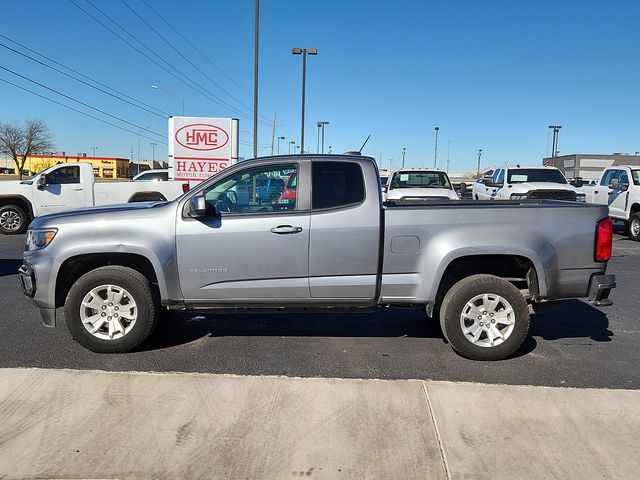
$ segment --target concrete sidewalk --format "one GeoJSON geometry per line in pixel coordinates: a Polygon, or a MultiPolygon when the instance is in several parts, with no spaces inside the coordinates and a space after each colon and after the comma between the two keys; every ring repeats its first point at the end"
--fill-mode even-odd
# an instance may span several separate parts
{"type": "Polygon", "coordinates": [[[31,369],[0,369],[0,478],[197,478],[262,479],[302,477],[324,478],[441,479],[640,478],[640,391],[574,389],[470,384],[409,380],[389,381],[226,376],[203,374],[163,374],[31,369]]]}

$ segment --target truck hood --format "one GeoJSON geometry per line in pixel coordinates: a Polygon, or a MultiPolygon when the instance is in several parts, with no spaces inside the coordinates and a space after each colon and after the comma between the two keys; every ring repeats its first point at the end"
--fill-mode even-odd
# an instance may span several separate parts
{"type": "Polygon", "coordinates": [[[412,197],[427,198],[432,197],[441,198],[458,199],[457,194],[452,189],[444,188],[400,188],[389,190],[386,197],[389,200],[398,200],[404,197],[412,197]]]}
{"type": "Polygon", "coordinates": [[[21,184],[21,180],[2,180],[0,183],[0,195],[9,194],[13,194],[18,193],[22,189],[26,189],[30,188],[30,184],[21,184]]]}
{"type": "Polygon", "coordinates": [[[92,221],[114,218],[122,219],[129,216],[134,218],[141,212],[145,212],[151,209],[164,207],[173,202],[135,202],[131,203],[90,207],[65,211],[37,217],[31,224],[29,228],[53,227],[60,224],[77,222],[92,221]]]}

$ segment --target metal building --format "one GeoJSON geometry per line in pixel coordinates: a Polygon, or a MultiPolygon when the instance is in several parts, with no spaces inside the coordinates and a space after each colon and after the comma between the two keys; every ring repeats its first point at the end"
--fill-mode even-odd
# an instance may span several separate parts
{"type": "Polygon", "coordinates": [[[598,180],[603,170],[609,166],[628,165],[640,166],[640,155],[637,154],[633,155],[622,153],[615,153],[610,155],[592,154],[579,154],[565,155],[554,157],[547,157],[543,159],[543,164],[558,167],[569,180],[579,177],[586,181],[598,180]]]}

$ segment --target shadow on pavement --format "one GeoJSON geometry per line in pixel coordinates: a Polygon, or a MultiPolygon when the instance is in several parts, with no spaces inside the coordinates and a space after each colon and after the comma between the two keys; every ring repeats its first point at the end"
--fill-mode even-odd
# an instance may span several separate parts
{"type": "Polygon", "coordinates": [[[16,275],[19,268],[22,264],[22,260],[16,259],[0,259],[0,276],[16,275]]]}
{"type": "Polygon", "coordinates": [[[554,340],[570,338],[587,338],[597,342],[608,342],[614,334],[609,329],[608,317],[600,310],[584,302],[577,300],[570,300],[554,311],[532,317],[530,335],[537,337],[541,337],[546,340],[554,340]]]}
{"type": "MultiPolygon", "coordinates": [[[[399,337],[443,339],[438,321],[428,319],[423,310],[417,309],[385,310],[367,313],[261,313],[223,314],[175,312],[163,317],[153,337],[143,346],[142,350],[154,350],[182,345],[204,337],[240,337],[244,336],[285,337],[384,337],[388,338],[399,337]]],[[[547,340],[556,340],[564,338],[587,338],[599,342],[608,342],[613,334],[608,328],[608,319],[601,311],[583,302],[575,300],[567,302],[553,312],[533,316],[529,337],[512,358],[526,355],[537,347],[536,336],[547,340]]]]}
{"type": "Polygon", "coordinates": [[[429,320],[423,310],[413,309],[405,309],[360,313],[333,312],[329,313],[264,313],[218,314],[195,312],[181,312],[171,313],[162,318],[152,338],[142,347],[145,351],[185,344],[206,336],[215,337],[260,336],[285,337],[388,337],[443,338],[438,322],[429,320]]]}

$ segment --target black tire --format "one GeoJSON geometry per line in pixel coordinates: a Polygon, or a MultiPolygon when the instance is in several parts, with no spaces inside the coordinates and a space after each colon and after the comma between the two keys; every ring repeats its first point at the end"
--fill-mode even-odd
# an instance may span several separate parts
{"type": "Polygon", "coordinates": [[[67,326],[74,340],[86,348],[98,353],[120,353],[132,351],[142,344],[152,333],[157,324],[160,306],[159,296],[147,278],[138,271],[122,266],[106,266],[95,269],[80,277],[72,286],[67,296],[65,304],[65,317],[67,326]],[[126,290],[135,301],[137,312],[135,323],[128,332],[124,333],[121,338],[109,339],[98,338],[88,331],[83,324],[81,318],[81,308],[84,297],[93,289],[103,285],[112,285],[126,290]]]}
{"type": "MultiPolygon", "coordinates": [[[[440,310],[440,324],[444,335],[455,351],[464,357],[475,360],[499,360],[509,357],[521,346],[528,334],[530,319],[528,306],[524,298],[517,288],[507,281],[492,275],[474,275],[461,280],[453,285],[444,297],[440,310]],[[465,335],[461,322],[463,310],[472,299],[482,294],[496,295],[507,301],[511,306],[513,313],[511,317],[514,321],[513,328],[505,340],[494,346],[480,346],[474,343],[465,335]]],[[[486,342],[489,338],[487,333],[481,333],[479,338],[480,342],[486,342]]],[[[500,302],[497,306],[504,305],[500,302]]],[[[473,324],[477,323],[473,319],[473,324]]]]}
{"type": "Polygon", "coordinates": [[[29,217],[21,207],[16,205],[5,205],[0,208],[0,233],[7,235],[20,234],[25,232],[29,223],[29,217]]]}
{"type": "Polygon", "coordinates": [[[640,212],[635,212],[637,213],[632,214],[630,218],[628,223],[627,228],[628,235],[631,240],[638,241],[640,242],[640,212]]]}

